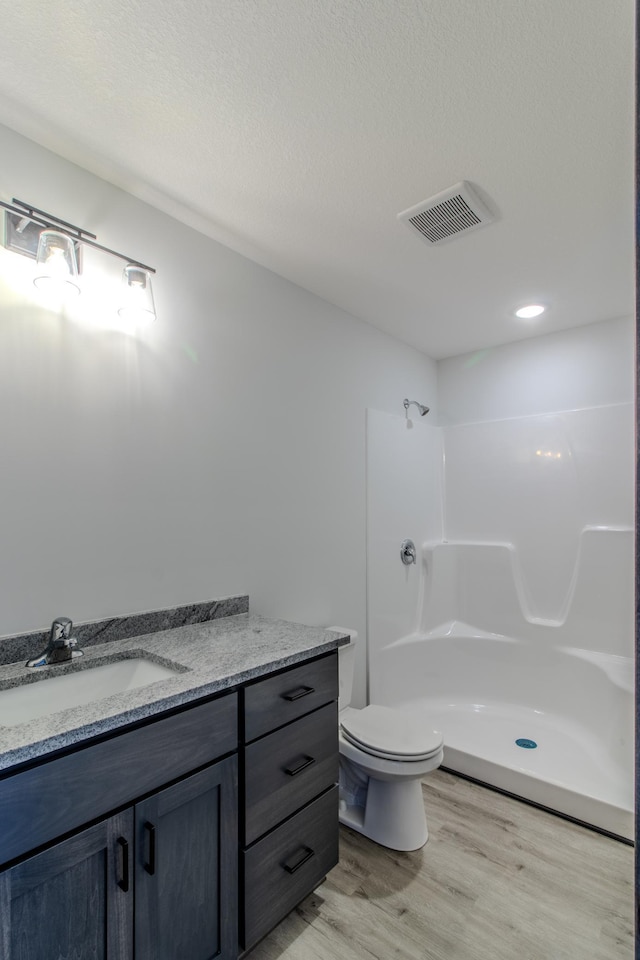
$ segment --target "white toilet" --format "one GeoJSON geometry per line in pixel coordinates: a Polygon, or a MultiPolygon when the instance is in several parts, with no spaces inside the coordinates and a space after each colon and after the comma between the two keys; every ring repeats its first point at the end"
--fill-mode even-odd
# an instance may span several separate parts
{"type": "Polygon", "coordinates": [[[432,728],[427,711],[421,709],[370,705],[362,709],[350,707],[355,660],[356,632],[332,626],[331,630],[350,635],[350,644],[338,648],[339,668],[340,821],[346,825],[384,846],[401,851],[417,850],[427,842],[428,833],[420,779],[441,764],[443,757],[443,736],[432,728]]]}

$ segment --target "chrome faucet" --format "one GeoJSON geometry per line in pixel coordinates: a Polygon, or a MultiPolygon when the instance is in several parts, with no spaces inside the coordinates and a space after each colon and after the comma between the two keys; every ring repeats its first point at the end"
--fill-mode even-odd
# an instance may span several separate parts
{"type": "Polygon", "coordinates": [[[68,617],[58,617],[52,622],[48,646],[40,655],[28,661],[26,667],[38,667],[46,665],[67,662],[82,655],[83,651],[77,648],[77,641],[71,634],[73,623],[68,617]]]}

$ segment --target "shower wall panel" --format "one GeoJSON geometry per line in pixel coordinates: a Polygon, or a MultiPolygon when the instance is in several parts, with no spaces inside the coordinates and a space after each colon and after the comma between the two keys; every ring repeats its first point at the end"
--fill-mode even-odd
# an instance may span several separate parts
{"type": "Polygon", "coordinates": [[[375,626],[369,618],[369,646],[375,633],[375,645],[379,647],[418,629],[422,599],[421,552],[424,541],[442,539],[442,431],[423,419],[413,419],[368,409],[367,414],[367,575],[368,609],[375,619],[375,626]],[[416,546],[419,562],[406,567],[400,560],[400,544],[405,539],[412,539],[416,546]]]}
{"type": "MultiPolygon", "coordinates": [[[[468,424],[442,428],[445,455],[444,542],[438,549],[456,546],[454,559],[447,559],[447,571],[453,562],[457,595],[454,619],[470,620],[476,628],[535,639],[527,625],[555,628],[544,634],[547,642],[569,644],[631,657],[632,628],[633,404],[622,404],[554,414],[468,424]],[[513,608],[519,609],[520,616],[506,614],[513,608]]],[[[436,603],[424,606],[422,627],[428,631],[442,615],[436,603]]],[[[433,554],[433,576],[449,581],[440,558],[433,554]]]]}

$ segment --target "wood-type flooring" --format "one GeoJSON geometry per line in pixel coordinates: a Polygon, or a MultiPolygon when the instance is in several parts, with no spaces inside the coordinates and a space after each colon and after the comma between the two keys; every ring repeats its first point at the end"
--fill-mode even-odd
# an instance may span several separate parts
{"type": "Polygon", "coordinates": [[[398,853],[381,847],[341,826],[340,862],[324,883],[248,955],[248,960],[630,960],[633,956],[633,848],[439,769],[426,778],[423,787],[430,835],[426,847],[414,853],[398,853]]]}

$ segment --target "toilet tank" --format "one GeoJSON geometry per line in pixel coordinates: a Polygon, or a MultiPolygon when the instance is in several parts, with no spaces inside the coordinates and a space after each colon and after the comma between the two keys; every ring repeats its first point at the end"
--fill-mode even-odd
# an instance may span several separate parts
{"type": "Polygon", "coordinates": [[[338,702],[339,712],[349,706],[351,702],[354,675],[356,646],[358,636],[357,631],[334,626],[326,629],[350,636],[350,642],[338,648],[339,666],[339,698],[338,702]]]}

